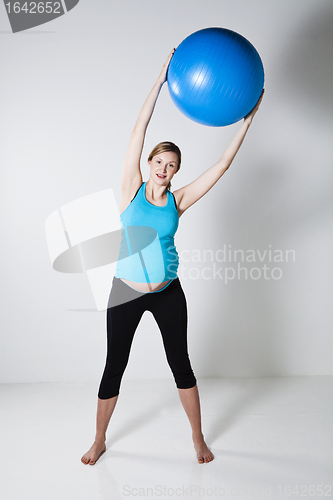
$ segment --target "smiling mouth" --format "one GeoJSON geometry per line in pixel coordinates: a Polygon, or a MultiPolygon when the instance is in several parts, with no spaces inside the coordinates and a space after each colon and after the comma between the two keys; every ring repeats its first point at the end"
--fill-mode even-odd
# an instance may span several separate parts
{"type": "Polygon", "coordinates": [[[155,174],[160,178],[165,178],[166,176],[158,174],[155,174]]]}

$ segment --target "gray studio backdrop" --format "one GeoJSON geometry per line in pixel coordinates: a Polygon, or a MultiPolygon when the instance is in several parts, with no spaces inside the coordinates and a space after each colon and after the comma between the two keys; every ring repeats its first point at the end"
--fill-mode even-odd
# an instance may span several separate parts
{"type": "MultiPolygon", "coordinates": [[[[197,377],[321,375],[332,374],[332,48],[333,4],[331,0],[197,0],[98,0],[82,0],[69,13],[49,23],[13,35],[2,3],[0,7],[1,99],[0,131],[1,151],[1,366],[1,382],[99,381],[104,366],[106,347],[105,313],[97,311],[85,274],[61,274],[52,269],[45,237],[45,219],[65,203],[111,187],[119,207],[121,168],[132,128],[143,103],[171,49],[192,32],[212,25],[236,30],[252,42],[263,59],[266,75],[266,95],[234,164],[209,193],[182,215],[175,239],[181,261],[180,279],[187,297],[189,352],[197,377]]],[[[204,127],[185,118],[173,104],[164,85],[148,130],[142,163],[144,181],[150,174],[145,160],[155,143],[168,139],[179,145],[183,154],[182,168],[173,181],[174,190],[192,181],[217,161],[241,123],[225,128],[204,127]]],[[[137,330],[125,378],[171,378],[158,328],[151,314],[146,311],[137,330]]]]}

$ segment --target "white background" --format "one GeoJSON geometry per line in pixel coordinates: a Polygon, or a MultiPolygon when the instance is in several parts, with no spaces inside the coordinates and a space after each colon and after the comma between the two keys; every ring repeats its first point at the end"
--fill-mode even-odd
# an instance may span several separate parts
{"type": "MultiPolygon", "coordinates": [[[[48,215],[70,201],[112,186],[119,206],[121,169],[130,134],[139,111],[171,49],[192,32],[209,26],[221,26],[241,33],[256,47],[263,61],[266,76],[264,101],[231,168],[206,196],[182,215],[175,242],[180,255],[210,249],[215,252],[224,247],[247,250],[295,250],[296,261],[276,264],[283,270],[281,279],[235,279],[226,284],[222,279],[180,279],[187,298],[189,319],[188,338],[192,364],[196,377],[322,375],[332,375],[332,50],[333,2],[324,0],[170,0],[82,1],[70,12],[56,20],[21,33],[12,34],[3,3],[0,7],[1,108],[0,123],[1,159],[0,201],[1,205],[1,382],[98,381],[103,371],[106,351],[105,313],[97,312],[86,275],[57,273],[52,268],[47,249],[44,226],[48,215]]],[[[143,179],[148,180],[147,156],[156,143],[169,139],[180,146],[183,156],[182,168],[173,180],[172,190],[184,186],[216,162],[241,123],[225,128],[204,127],[185,118],[172,103],[165,84],[148,130],[142,161],[143,179]]],[[[146,311],[137,330],[125,378],[170,378],[160,334],[152,316],[146,311]]],[[[190,263],[202,271],[204,263],[190,263]]],[[[246,264],[248,268],[263,266],[259,263],[246,264]]]]}

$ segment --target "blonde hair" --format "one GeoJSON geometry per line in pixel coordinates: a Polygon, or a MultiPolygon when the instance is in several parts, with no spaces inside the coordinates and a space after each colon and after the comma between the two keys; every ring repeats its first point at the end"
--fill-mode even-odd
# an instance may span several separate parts
{"type": "MultiPolygon", "coordinates": [[[[156,145],[151,152],[148,158],[148,161],[152,161],[153,157],[161,153],[168,152],[173,152],[177,154],[178,158],[178,164],[176,173],[180,169],[181,163],[181,152],[178,146],[171,142],[165,141],[156,145]]],[[[167,188],[169,191],[171,188],[171,182],[169,182],[167,188]]]]}

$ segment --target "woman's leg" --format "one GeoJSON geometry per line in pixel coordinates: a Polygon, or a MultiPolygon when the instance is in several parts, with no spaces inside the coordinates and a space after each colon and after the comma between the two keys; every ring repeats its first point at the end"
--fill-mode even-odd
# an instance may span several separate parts
{"type": "Polygon", "coordinates": [[[118,398],[122,377],[128,362],[129,354],[135,331],[145,310],[144,293],[139,296],[133,295],[130,288],[118,279],[114,279],[113,285],[111,290],[107,313],[107,355],[106,362],[98,393],[95,441],[89,450],[80,460],[85,464],[94,465],[97,460],[106,449],[105,445],[107,428],[118,398]],[[130,301],[132,295],[137,298],[130,301]],[[112,304],[119,304],[115,306],[112,304]]]}
{"type": "Polygon", "coordinates": [[[192,429],[192,436],[199,463],[209,462],[213,460],[214,456],[207,447],[205,443],[201,428],[201,420],[199,396],[195,377],[189,359],[187,345],[187,309],[186,298],[178,278],[164,290],[151,295],[152,299],[150,309],[155,318],[161,331],[165,350],[168,362],[174,376],[179,393],[180,398],[191,425],[192,429]]]}
{"type": "Polygon", "coordinates": [[[105,442],[106,440],[106,433],[108,425],[118,399],[118,395],[115,397],[103,400],[98,398],[97,410],[96,427],[96,433],[95,440],[92,446],[87,453],[82,456],[81,461],[85,464],[94,465],[100,456],[105,452],[106,448],[105,442]]]}
{"type": "Polygon", "coordinates": [[[178,389],[180,399],[189,420],[192,430],[192,437],[198,460],[199,463],[209,462],[214,459],[214,455],[208,448],[205,442],[201,427],[201,416],[199,395],[197,385],[188,389],[178,389]]]}

